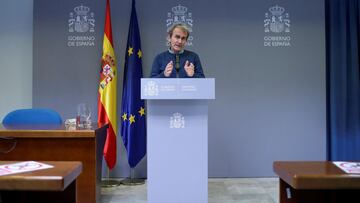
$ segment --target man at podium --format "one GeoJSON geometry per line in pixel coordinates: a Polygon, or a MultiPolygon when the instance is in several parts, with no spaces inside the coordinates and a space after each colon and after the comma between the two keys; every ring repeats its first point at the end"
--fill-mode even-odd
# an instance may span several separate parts
{"type": "Polygon", "coordinates": [[[184,24],[175,24],[169,29],[167,38],[169,42],[170,46],[168,50],[157,55],[154,60],[152,67],[151,77],[154,78],[205,78],[199,56],[195,53],[184,49],[186,43],[190,33],[186,25],[184,24]]]}

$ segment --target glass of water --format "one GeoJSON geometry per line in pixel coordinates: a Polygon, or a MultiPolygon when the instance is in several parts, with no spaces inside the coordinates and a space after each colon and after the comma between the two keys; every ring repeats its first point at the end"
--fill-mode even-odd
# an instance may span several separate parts
{"type": "Polygon", "coordinates": [[[77,112],[76,121],[77,127],[82,128],[91,128],[91,111],[89,106],[85,103],[79,103],[77,107],[77,112]]]}

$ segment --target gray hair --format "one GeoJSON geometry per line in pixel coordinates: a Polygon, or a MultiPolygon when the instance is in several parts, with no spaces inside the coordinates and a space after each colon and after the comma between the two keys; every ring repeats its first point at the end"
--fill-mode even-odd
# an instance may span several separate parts
{"type": "Polygon", "coordinates": [[[187,34],[186,40],[187,40],[190,34],[190,32],[188,28],[185,24],[181,23],[177,23],[179,24],[175,24],[170,27],[168,31],[168,35],[170,39],[172,35],[175,28],[178,28],[187,34]]]}

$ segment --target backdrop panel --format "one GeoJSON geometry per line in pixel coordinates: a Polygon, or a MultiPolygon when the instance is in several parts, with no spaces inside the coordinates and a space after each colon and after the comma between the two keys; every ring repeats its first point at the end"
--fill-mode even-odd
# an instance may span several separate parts
{"type": "MultiPolygon", "coordinates": [[[[165,1],[155,0],[151,1],[137,0],[137,9],[143,52],[144,75],[149,76],[152,61],[156,54],[166,49],[166,28],[178,20],[186,22],[192,29],[189,49],[197,52],[200,56],[206,77],[216,77],[216,100],[211,102],[209,108],[209,177],[250,177],[273,176],[272,165],[273,160],[324,160],[326,149],[325,54],[324,9],[324,1],[298,0],[289,1],[281,0],[245,0],[241,1],[231,0],[165,1]]],[[[91,0],[51,0],[34,0],[34,89],[33,100],[34,106],[47,106],[58,110],[65,118],[74,117],[77,103],[84,102],[90,104],[96,118],[96,103],[103,30],[105,1],[91,0]],[[95,26],[89,24],[89,30],[83,32],[69,31],[76,12],[75,8],[82,5],[88,7],[94,15],[88,17],[95,20],[95,26]],[[72,46],[70,42],[83,39],[72,36],[89,36],[88,41],[95,44],[72,46]]],[[[119,81],[118,94],[121,95],[123,66],[131,1],[111,1],[114,44],[118,61],[119,81]]],[[[117,166],[111,175],[116,177],[129,175],[129,170],[121,139],[118,139],[119,158],[117,166]]],[[[146,158],[137,167],[136,175],[142,177],[146,176],[146,158]]]]}

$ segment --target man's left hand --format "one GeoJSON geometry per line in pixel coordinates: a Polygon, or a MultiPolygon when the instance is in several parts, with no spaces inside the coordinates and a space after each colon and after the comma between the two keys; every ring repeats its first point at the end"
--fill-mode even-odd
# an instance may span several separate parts
{"type": "Polygon", "coordinates": [[[189,77],[193,77],[194,73],[194,71],[195,67],[193,63],[191,63],[188,61],[186,61],[184,68],[186,72],[186,73],[189,77]]]}

